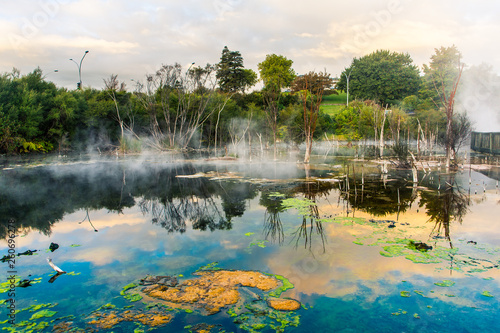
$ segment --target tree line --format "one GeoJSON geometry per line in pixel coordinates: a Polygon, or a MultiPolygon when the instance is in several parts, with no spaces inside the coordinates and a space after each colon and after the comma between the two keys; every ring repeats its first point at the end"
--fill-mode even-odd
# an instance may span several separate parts
{"type": "Polygon", "coordinates": [[[269,54],[258,66],[258,73],[244,67],[242,54],[224,47],[218,64],[183,68],[180,64],[162,65],[155,73],[147,75],[130,89],[114,75],[104,79],[104,89],[86,87],[75,90],[60,88],[46,79],[39,68],[24,76],[16,69],[0,76],[0,153],[7,154],[93,149],[130,151],[205,148],[226,153],[244,144],[248,147],[277,147],[278,141],[293,145],[306,143],[305,163],[309,161],[313,141],[324,137],[339,136],[349,141],[372,139],[382,144],[386,138],[398,143],[418,139],[430,146],[435,142],[445,145],[450,157],[459,148],[471,126],[469,118],[454,112],[454,103],[463,68],[458,49],[454,46],[439,48],[421,72],[408,54],[380,50],[353,60],[350,66],[344,70],[335,86],[330,73],[313,71],[299,76],[293,69],[293,61],[281,55],[269,54]],[[324,96],[337,93],[348,90],[355,101],[330,114],[323,112],[321,107],[324,96]],[[261,89],[250,91],[259,80],[263,81],[261,89]]]}

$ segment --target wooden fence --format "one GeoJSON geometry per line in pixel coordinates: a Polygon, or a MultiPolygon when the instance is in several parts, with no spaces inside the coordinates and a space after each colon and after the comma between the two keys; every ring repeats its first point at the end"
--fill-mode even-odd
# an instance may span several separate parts
{"type": "Polygon", "coordinates": [[[475,151],[492,154],[496,154],[500,155],[500,132],[492,133],[488,133],[472,132],[471,137],[471,149],[475,151]]]}

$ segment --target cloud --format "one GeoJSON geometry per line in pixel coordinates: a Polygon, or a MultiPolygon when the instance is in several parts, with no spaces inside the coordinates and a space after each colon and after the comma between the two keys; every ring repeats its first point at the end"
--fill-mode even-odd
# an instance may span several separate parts
{"type": "Polygon", "coordinates": [[[74,66],[67,59],[77,57],[87,49],[91,51],[86,61],[86,83],[99,88],[103,78],[112,72],[126,78],[140,78],[165,63],[217,63],[224,45],[241,52],[246,66],[255,70],[266,54],[281,54],[294,61],[294,69],[298,72],[325,69],[336,76],[351,62],[353,57],[360,57],[381,48],[409,53],[419,66],[428,62],[435,48],[456,44],[462,52],[465,61],[471,64],[478,64],[484,61],[492,64],[497,72],[500,67],[500,57],[494,40],[500,31],[498,3],[485,0],[472,3],[464,0],[439,2],[432,1],[393,0],[338,2],[319,0],[312,3],[290,3],[283,0],[216,0],[209,2],[199,0],[175,1],[148,0],[139,2],[112,0],[45,0],[35,3],[25,0],[6,3],[0,15],[0,72],[10,71],[13,66],[20,68],[24,73],[39,66],[43,69],[59,68],[60,72],[52,78],[58,85],[74,87],[74,66]],[[30,42],[16,46],[7,36],[18,36],[30,42]]]}

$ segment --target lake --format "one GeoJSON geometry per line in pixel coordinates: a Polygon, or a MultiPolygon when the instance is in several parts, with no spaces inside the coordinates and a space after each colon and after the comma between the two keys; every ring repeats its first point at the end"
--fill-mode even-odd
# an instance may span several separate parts
{"type": "Polygon", "coordinates": [[[386,173],[380,163],[339,157],[316,157],[309,166],[298,163],[293,156],[279,161],[189,159],[160,154],[151,156],[64,158],[55,158],[41,162],[4,164],[0,174],[0,198],[2,275],[0,324],[8,332],[331,332],[498,332],[500,303],[500,202],[498,166],[461,169],[453,174],[432,166],[418,172],[418,182],[414,182],[411,170],[399,170],[389,166],[386,173]],[[292,310],[275,308],[271,300],[300,305],[292,310]],[[56,274],[56,268],[66,273],[56,274]]]}

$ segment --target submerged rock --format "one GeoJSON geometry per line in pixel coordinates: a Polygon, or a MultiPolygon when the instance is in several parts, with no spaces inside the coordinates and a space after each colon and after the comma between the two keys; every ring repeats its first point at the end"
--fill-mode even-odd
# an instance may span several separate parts
{"type": "Polygon", "coordinates": [[[173,276],[148,276],[145,278],[140,280],[140,284],[145,286],[154,285],[154,284],[167,286],[171,287],[175,287],[178,283],[177,277],[173,276]]]}
{"type": "Polygon", "coordinates": [[[17,254],[17,256],[30,255],[32,255],[38,251],[39,250],[28,250],[17,254]]]}
{"type": "Polygon", "coordinates": [[[426,243],[410,240],[409,244],[409,248],[417,250],[423,252],[428,252],[426,251],[431,250],[434,248],[431,246],[426,244],[426,243]]]}
{"type": "Polygon", "coordinates": [[[301,307],[301,303],[299,301],[292,299],[271,298],[267,298],[267,305],[276,310],[285,311],[293,311],[297,310],[301,307]]]}
{"type": "Polygon", "coordinates": [[[18,287],[26,288],[27,287],[32,286],[31,283],[32,281],[28,279],[25,279],[23,280],[18,283],[18,287]]]}
{"type": "Polygon", "coordinates": [[[51,242],[51,244],[49,245],[49,249],[52,253],[53,252],[59,248],[59,245],[56,243],[51,242]]]}

